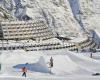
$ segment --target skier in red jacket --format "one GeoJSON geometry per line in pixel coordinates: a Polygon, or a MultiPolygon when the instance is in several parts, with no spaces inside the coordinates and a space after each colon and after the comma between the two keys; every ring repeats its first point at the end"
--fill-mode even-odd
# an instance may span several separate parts
{"type": "Polygon", "coordinates": [[[22,70],[23,73],[22,76],[26,77],[27,68],[25,67],[23,67],[22,70]]]}

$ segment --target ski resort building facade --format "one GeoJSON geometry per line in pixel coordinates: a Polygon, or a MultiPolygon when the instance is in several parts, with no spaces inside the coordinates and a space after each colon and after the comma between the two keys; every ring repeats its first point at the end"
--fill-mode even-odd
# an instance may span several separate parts
{"type": "Polygon", "coordinates": [[[54,37],[52,32],[44,22],[45,21],[37,20],[39,21],[33,20],[31,21],[9,21],[1,22],[1,33],[2,31],[1,36],[0,38],[3,39],[9,40],[13,40],[20,39],[18,40],[25,39],[44,39],[42,40],[47,39],[54,37]]]}
{"type": "Polygon", "coordinates": [[[65,49],[73,51],[78,49],[91,48],[99,48],[100,46],[98,45],[92,40],[87,37],[80,41],[76,42],[72,40],[67,40],[67,38],[61,37],[56,37],[53,33],[52,29],[49,27],[48,26],[45,21],[41,20],[31,20],[27,21],[2,21],[0,25],[0,50],[20,50],[18,49],[22,50],[31,51],[48,50],[63,49],[65,49]]]}

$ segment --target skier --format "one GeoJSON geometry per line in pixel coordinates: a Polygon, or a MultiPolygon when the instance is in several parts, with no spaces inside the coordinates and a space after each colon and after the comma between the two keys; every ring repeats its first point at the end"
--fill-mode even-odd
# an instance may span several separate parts
{"type": "Polygon", "coordinates": [[[0,64],[0,71],[1,69],[1,62],[0,64]]]}
{"type": "Polygon", "coordinates": [[[78,48],[76,50],[78,53],[78,48]]]}
{"type": "Polygon", "coordinates": [[[22,76],[26,77],[27,68],[25,67],[23,67],[22,70],[23,73],[22,76]]]}
{"type": "Polygon", "coordinates": [[[53,58],[51,56],[50,61],[50,68],[54,67],[53,66],[53,58]]]}
{"type": "Polygon", "coordinates": [[[91,51],[90,56],[90,58],[93,58],[93,55],[91,51]]]}

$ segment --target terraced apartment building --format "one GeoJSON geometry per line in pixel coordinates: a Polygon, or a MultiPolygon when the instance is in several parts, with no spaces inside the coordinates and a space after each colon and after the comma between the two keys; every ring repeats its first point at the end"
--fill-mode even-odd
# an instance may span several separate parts
{"type": "Polygon", "coordinates": [[[2,21],[0,25],[0,39],[13,40],[15,40],[20,39],[18,40],[27,39],[36,39],[34,40],[38,39],[39,41],[39,39],[43,40],[48,39],[54,37],[54,36],[51,29],[50,30],[50,26],[49,28],[44,21],[40,20],[31,20],[27,21],[2,21]]]}
{"type": "Polygon", "coordinates": [[[68,38],[64,37],[56,37],[53,32],[51,28],[49,27],[48,26],[45,21],[41,20],[29,20],[27,21],[4,21],[0,22],[0,50],[15,50],[20,49],[28,51],[32,51],[47,50],[51,50],[62,49],[66,48],[68,50],[74,51],[78,49],[91,48],[99,48],[99,46],[92,40],[87,37],[86,38],[82,38],[84,39],[80,41],[79,40],[80,39],[74,38],[78,40],[66,40],[68,38]],[[74,41],[78,41],[79,42],[74,42],[74,41]]]}

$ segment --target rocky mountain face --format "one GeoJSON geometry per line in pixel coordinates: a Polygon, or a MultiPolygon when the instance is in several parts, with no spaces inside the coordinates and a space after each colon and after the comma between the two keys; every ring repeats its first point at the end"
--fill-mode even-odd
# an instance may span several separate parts
{"type": "Polygon", "coordinates": [[[75,18],[76,18],[76,21],[77,19],[81,26],[83,26],[86,30],[95,29],[96,28],[100,30],[99,25],[100,25],[99,20],[100,22],[100,0],[69,0],[70,2],[70,3],[72,10],[73,13],[75,18]]]}
{"type": "Polygon", "coordinates": [[[0,0],[0,17],[3,19],[10,19],[26,20],[35,19],[40,19],[45,20],[49,27],[50,27],[54,30],[55,34],[57,33],[62,36],[79,36],[83,34],[84,32],[88,32],[92,29],[98,29],[100,32],[99,24],[100,26],[99,20],[100,22],[100,0],[0,0]]]}

